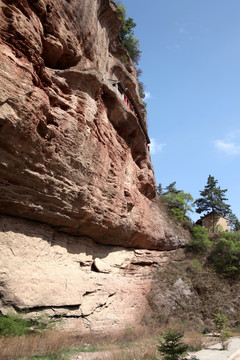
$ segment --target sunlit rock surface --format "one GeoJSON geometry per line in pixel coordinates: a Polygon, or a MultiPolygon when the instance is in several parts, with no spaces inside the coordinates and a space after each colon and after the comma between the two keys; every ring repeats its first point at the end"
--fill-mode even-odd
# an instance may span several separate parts
{"type": "Polygon", "coordinates": [[[147,308],[146,296],[151,286],[151,280],[148,274],[161,259],[162,254],[154,250],[167,250],[180,247],[186,242],[187,232],[172,226],[158,207],[156,199],[156,185],[147,144],[149,140],[147,131],[145,106],[139,96],[136,70],[118,38],[120,25],[115,6],[108,0],[0,0],[0,212],[1,216],[0,243],[0,285],[1,311],[27,310],[31,317],[42,312],[51,317],[63,316],[78,321],[79,328],[101,329],[105,327],[134,325],[140,322],[147,308]]]}
{"type": "Polygon", "coordinates": [[[149,153],[146,144],[148,140],[145,108],[139,96],[135,68],[117,38],[120,25],[114,5],[108,1],[84,0],[33,1],[21,0],[16,1],[2,0],[0,30],[1,35],[0,58],[0,209],[1,213],[40,221],[54,226],[66,233],[90,237],[100,243],[158,249],[168,249],[180,246],[185,241],[183,235],[176,234],[164,221],[155,203],[156,187],[149,153]],[[125,91],[122,95],[117,88],[117,80],[122,83],[125,91]],[[132,108],[125,103],[124,96],[131,101],[132,108]]]}

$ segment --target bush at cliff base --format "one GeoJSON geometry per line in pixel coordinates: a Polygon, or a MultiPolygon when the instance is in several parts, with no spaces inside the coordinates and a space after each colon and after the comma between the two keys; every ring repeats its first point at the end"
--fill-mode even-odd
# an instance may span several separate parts
{"type": "MultiPolygon", "coordinates": [[[[186,360],[188,359],[184,356],[187,356],[187,351],[189,350],[189,346],[185,344],[185,343],[181,341],[185,333],[172,330],[166,332],[165,331],[159,339],[160,341],[160,345],[158,345],[158,351],[164,356],[164,360],[186,360]]],[[[198,359],[194,356],[189,359],[190,360],[196,360],[198,359]]]]}
{"type": "Polygon", "coordinates": [[[204,253],[208,251],[211,248],[212,244],[208,236],[208,230],[205,228],[201,226],[197,225],[198,226],[194,226],[192,230],[193,239],[187,244],[187,250],[197,253],[204,253]]]}

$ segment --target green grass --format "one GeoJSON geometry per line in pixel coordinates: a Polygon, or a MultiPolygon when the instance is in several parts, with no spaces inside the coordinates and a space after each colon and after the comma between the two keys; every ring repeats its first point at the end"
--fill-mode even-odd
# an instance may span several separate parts
{"type": "Polygon", "coordinates": [[[39,355],[36,355],[32,357],[25,359],[26,360],[69,360],[70,355],[73,355],[77,353],[84,352],[95,352],[98,350],[94,346],[87,344],[88,345],[84,345],[72,348],[73,349],[66,349],[61,351],[57,354],[51,354],[43,356],[39,355]]]}
{"type": "Polygon", "coordinates": [[[28,320],[23,319],[20,315],[12,313],[6,316],[0,314],[0,336],[19,336],[28,334],[31,332],[30,328],[32,323],[28,320]]]}

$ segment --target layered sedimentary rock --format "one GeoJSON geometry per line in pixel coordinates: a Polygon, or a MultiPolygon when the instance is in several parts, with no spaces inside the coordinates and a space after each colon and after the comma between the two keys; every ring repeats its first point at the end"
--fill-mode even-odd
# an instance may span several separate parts
{"type": "Polygon", "coordinates": [[[155,202],[156,188],[150,157],[146,144],[148,140],[145,108],[139,96],[135,69],[128,55],[118,40],[120,24],[114,4],[108,0],[0,0],[0,32],[1,36],[0,51],[0,213],[49,224],[59,231],[77,236],[84,236],[98,243],[153,249],[170,249],[181,246],[185,241],[185,234],[174,231],[165,221],[155,202]]]}
{"type": "Polygon", "coordinates": [[[65,318],[64,326],[70,329],[82,331],[115,331],[140,324],[144,315],[150,310],[146,297],[151,287],[151,278],[150,273],[157,265],[165,262],[167,258],[166,252],[140,249],[136,250],[128,249],[118,246],[97,245],[87,237],[77,238],[56,231],[49,226],[22,219],[0,216],[0,248],[1,258],[0,281],[0,311],[4,314],[14,311],[24,311],[25,315],[32,318],[44,315],[53,318],[65,318]]]}
{"type": "Polygon", "coordinates": [[[0,0],[0,219],[0,311],[5,314],[10,311],[27,311],[32,318],[42,312],[50,317],[65,317],[77,329],[106,330],[136,325],[149,309],[146,298],[151,286],[150,271],[166,260],[166,255],[156,250],[177,248],[185,243],[187,234],[181,229],[172,226],[158,207],[156,200],[156,186],[147,144],[149,140],[147,130],[145,108],[139,96],[136,69],[118,39],[120,25],[115,5],[108,0],[0,0]]]}

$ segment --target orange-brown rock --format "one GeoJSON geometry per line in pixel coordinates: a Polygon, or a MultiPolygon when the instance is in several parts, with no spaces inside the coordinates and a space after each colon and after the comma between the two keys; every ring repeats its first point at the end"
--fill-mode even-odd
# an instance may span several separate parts
{"type": "Polygon", "coordinates": [[[128,55],[118,40],[120,24],[114,4],[108,0],[0,0],[0,139],[0,213],[33,220],[49,224],[62,232],[78,236],[85,236],[99,243],[151,249],[173,249],[185,243],[185,235],[174,231],[164,219],[155,201],[156,187],[149,153],[146,146],[148,140],[145,108],[139,96],[135,69],[128,55]],[[134,111],[125,103],[120,90],[120,84],[134,111]]]}

